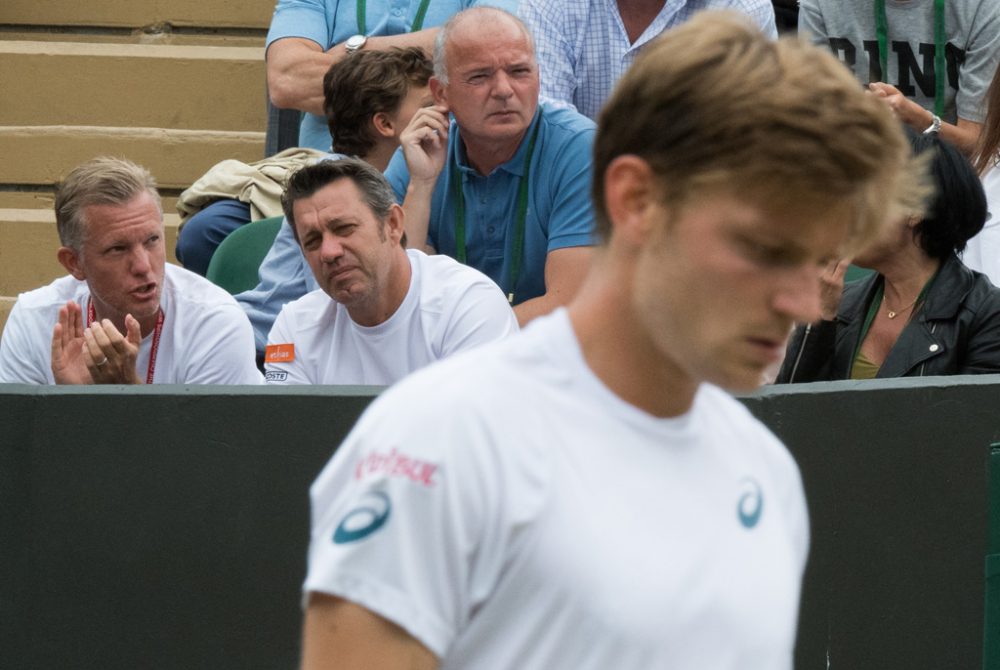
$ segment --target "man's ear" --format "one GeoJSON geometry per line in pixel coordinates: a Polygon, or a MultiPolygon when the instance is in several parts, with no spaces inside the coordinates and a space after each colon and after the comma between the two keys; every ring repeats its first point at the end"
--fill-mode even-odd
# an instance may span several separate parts
{"type": "Polygon", "coordinates": [[[372,116],[371,121],[372,126],[376,134],[386,138],[392,138],[397,134],[393,120],[390,116],[384,112],[378,112],[372,116]]]}
{"type": "Polygon", "coordinates": [[[61,246],[57,252],[57,258],[61,265],[75,278],[79,280],[85,280],[86,278],[80,259],[79,253],[69,247],[61,246]]]}
{"type": "Polygon", "coordinates": [[[606,209],[611,226],[611,235],[633,244],[642,244],[648,234],[651,220],[648,210],[656,201],[656,185],[652,167],[643,159],[631,153],[614,158],[608,166],[603,177],[606,209]]]}
{"type": "Polygon", "coordinates": [[[434,76],[431,76],[428,82],[429,89],[432,95],[435,105],[440,105],[447,106],[447,87],[434,76]]]}
{"type": "Polygon", "coordinates": [[[399,244],[405,232],[405,213],[401,206],[397,204],[393,204],[385,220],[385,229],[387,237],[394,244],[399,244]]]}

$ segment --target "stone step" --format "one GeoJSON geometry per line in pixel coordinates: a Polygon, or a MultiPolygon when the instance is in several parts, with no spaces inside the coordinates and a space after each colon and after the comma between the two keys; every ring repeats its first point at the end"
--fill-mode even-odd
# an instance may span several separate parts
{"type": "Polygon", "coordinates": [[[106,155],[126,157],[150,169],[161,187],[168,189],[185,189],[216,163],[231,157],[247,163],[261,159],[264,151],[264,133],[184,130],[171,130],[159,128],[115,128],[84,126],[0,126],[0,180],[1,184],[50,185],[59,182],[71,168],[95,156],[106,155]]]}
{"type": "Polygon", "coordinates": [[[0,126],[48,125],[127,126],[179,129],[263,132],[266,128],[265,72],[262,49],[254,47],[125,44],[0,40],[0,87],[4,101],[0,108],[0,126]]]}
{"type": "MultiPolygon", "coordinates": [[[[38,191],[0,191],[0,210],[9,209],[21,209],[52,210],[54,206],[54,187],[38,191]]],[[[172,195],[161,193],[161,200],[164,213],[175,213],[178,198],[172,195]]]]}
{"type": "MultiPolygon", "coordinates": [[[[54,208],[54,188],[36,192],[31,191],[19,192],[0,191],[0,211],[7,210],[20,210],[18,209],[49,211],[54,208]]],[[[179,197],[171,194],[178,192],[172,189],[164,194],[161,188],[161,199],[163,211],[168,214],[176,214],[176,204],[179,197]]]]}
{"type": "Polygon", "coordinates": [[[2,336],[2,331],[10,312],[16,300],[16,297],[0,296],[0,336],[2,336]]]}
{"type": "MultiPolygon", "coordinates": [[[[65,270],[55,258],[59,245],[54,215],[51,209],[0,209],[0,296],[15,296],[19,293],[44,285],[65,274],[65,270]]],[[[168,262],[177,263],[174,251],[176,244],[179,216],[169,212],[164,215],[166,249],[168,262]]]]}
{"type": "Polygon", "coordinates": [[[0,5],[0,24],[51,26],[82,26],[137,27],[165,23],[178,26],[267,29],[276,0],[145,0],[138,2],[131,0],[102,0],[98,2],[81,2],[77,0],[4,0],[0,5]]]}
{"type": "Polygon", "coordinates": [[[54,189],[48,189],[43,191],[0,191],[0,210],[7,209],[28,209],[51,210],[54,205],[54,189]]]}
{"type": "Polygon", "coordinates": [[[115,44],[194,46],[243,47],[258,49],[262,52],[265,44],[266,30],[252,30],[233,32],[184,32],[149,30],[124,30],[45,28],[33,28],[0,25],[0,41],[64,42],[115,44]]]}

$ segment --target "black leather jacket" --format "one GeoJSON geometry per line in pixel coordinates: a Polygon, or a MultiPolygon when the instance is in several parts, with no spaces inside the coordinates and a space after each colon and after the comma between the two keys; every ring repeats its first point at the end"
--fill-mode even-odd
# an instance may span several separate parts
{"type": "MultiPolygon", "coordinates": [[[[968,269],[956,256],[950,256],[943,264],[925,299],[923,306],[902,331],[877,374],[880,379],[894,377],[994,373],[1000,372],[1000,288],[995,287],[986,276],[968,269]]],[[[849,379],[855,352],[868,308],[882,280],[881,275],[874,274],[845,286],[836,320],[798,327],[792,336],[776,383],[788,383],[849,379]]]]}

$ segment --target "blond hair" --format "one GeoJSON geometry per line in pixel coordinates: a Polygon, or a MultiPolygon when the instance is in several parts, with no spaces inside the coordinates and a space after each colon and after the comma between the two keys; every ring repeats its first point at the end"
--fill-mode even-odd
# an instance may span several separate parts
{"type": "Polygon", "coordinates": [[[82,211],[90,205],[125,205],[144,191],[148,191],[153,197],[162,215],[162,210],[155,180],[148,170],[128,160],[114,157],[102,156],[83,163],[72,170],[58,187],[55,199],[55,215],[60,244],[80,253],[87,230],[87,224],[82,211]]]}
{"type": "Polygon", "coordinates": [[[643,52],[621,80],[601,113],[595,146],[593,195],[599,232],[606,239],[610,228],[603,190],[603,176],[612,159],[629,153],[643,158],[655,172],[667,207],[680,207],[697,192],[722,188],[766,206],[805,203],[853,202],[854,225],[848,246],[854,250],[875,238],[886,221],[904,212],[920,211],[928,190],[918,166],[914,166],[903,130],[883,102],[864,92],[848,70],[827,51],[791,37],[772,42],[737,13],[706,11],[665,34],[643,52]]]}

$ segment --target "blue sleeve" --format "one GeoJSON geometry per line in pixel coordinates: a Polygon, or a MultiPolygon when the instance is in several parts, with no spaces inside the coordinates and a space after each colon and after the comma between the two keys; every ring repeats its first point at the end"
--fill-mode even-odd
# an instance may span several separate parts
{"type": "Polygon", "coordinates": [[[389,183],[392,187],[398,203],[402,204],[404,200],[409,181],[409,175],[402,149],[397,149],[385,171],[384,175],[389,183]]]}
{"type": "Polygon", "coordinates": [[[284,305],[319,287],[308,266],[288,222],[284,220],[272,246],[259,269],[259,284],[253,289],[238,294],[234,297],[246,313],[253,327],[255,343],[258,352],[264,351],[268,335],[279,312],[284,305]]]}
{"type": "Polygon", "coordinates": [[[325,50],[332,46],[332,28],[336,12],[334,7],[328,7],[324,0],[278,0],[267,36],[266,47],[278,39],[289,37],[299,37],[314,41],[325,50]]]}
{"type": "Polygon", "coordinates": [[[591,150],[596,129],[592,126],[582,131],[562,147],[556,155],[547,157],[543,164],[561,168],[558,172],[550,172],[549,186],[552,200],[548,225],[548,251],[569,247],[594,245],[596,241],[594,230],[594,212],[590,194],[592,175],[592,163],[591,150]]]}

